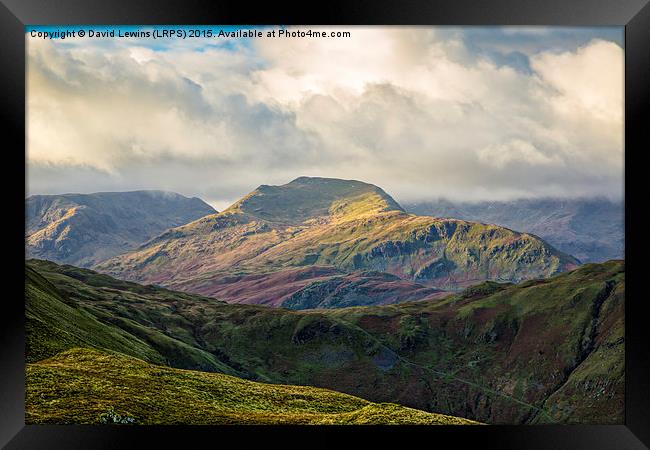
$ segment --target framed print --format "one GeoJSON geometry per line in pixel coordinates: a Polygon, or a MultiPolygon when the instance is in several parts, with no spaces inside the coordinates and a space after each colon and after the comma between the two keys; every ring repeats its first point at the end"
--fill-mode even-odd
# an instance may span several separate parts
{"type": "Polygon", "coordinates": [[[9,448],[177,447],[198,439],[278,440],[303,443],[315,438],[333,445],[348,437],[400,442],[413,436],[499,448],[648,448],[648,338],[644,318],[640,191],[649,72],[647,50],[650,10],[646,2],[505,2],[329,2],[316,9],[221,2],[17,2],[3,0],[1,31],[6,152],[9,233],[7,259],[24,257],[24,264],[7,263],[5,278],[17,293],[7,296],[3,333],[2,444],[9,448]]]}

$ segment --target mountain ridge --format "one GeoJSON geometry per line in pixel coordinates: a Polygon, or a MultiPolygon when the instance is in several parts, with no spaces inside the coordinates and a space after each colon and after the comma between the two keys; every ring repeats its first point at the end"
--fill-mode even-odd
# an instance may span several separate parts
{"type": "Polygon", "coordinates": [[[25,200],[26,228],[26,256],[42,257],[55,261],[88,267],[102,260],[135,248],[143,242],[169,228],[180,225],[215,211],[211,206],[196,197],[190,198],[172,192],[139,190],[141,191],[105,192],[85,194],[33,195],[25,200]]]}
{"type": "Polygon", "coordinates": [[[262,187],[253,191],[224,211],[169,230],[135,250],[104,261],[94,266],[96,270],[134,281],[162,284],[181,289],[194,277],[222,277],[237,273],[256,273],[313,265],[332,266],[345,271],[370,270],[389,273],[412,281],[428,283],[432,287],[443,289],[457,289],[485,279],[516,281],[533,277],[546,277],[578,265],[577,260],[555,249],[535,236],[492,225],[487,225],[456,219],[440,219],[410,214],[381,189],[367,183],[334,179],[301,177],[285,185],[262,187]]]}
{"type": "Polygon", "coordinates": [[[509,201],[487,201],[473,202],[453,201],[443,198],[426,201],[404,203],[406,210],[415,214],[439,217],[450,217],[496,224],[520,231],[534,234],[548,242],[559,250],[577,257],[581,262],[601,262],[624,257],[624,203],[604,198],[549,198],[520,199],[509,201]]]}
{"type": "Polygon", "coordinates": [[[356,180],[347,180],[319,177],[306,177],[302,176],[280,186],[261,185],[224,210],[223,214],[241,214],[246,215],[253,219],[297,225],[307,220],[314,220],[324,216],[345,217],[346,213],[369,214],[390,211],[406,212],[393,198],[380,188],[374,185],[356,180]],[[291,209],[286,208],[290,202],[291,209]]]}

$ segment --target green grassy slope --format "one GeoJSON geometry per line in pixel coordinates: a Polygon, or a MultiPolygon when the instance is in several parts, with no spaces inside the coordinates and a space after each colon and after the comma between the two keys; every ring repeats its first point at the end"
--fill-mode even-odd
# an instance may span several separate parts
{"type": "MultiPolygon", "coordinates": [[[[514,286],[488,282],[442,299],[385,306],[295,311],[249,305],[230,305],[209,299],[116,280],[87,270],[40,261],[27,262],[53,283],[64,298],[74,300],[80,309],[129,332],[137,326],[142,340],[152,346],[147,334],[169,338],[211,355],[246,378],[266,382],[325,387],[380,402],[393,402],[411,407],[493,423],[578,422],[583,423],[621,423],[623,415],[623,350],[624,265],[622,261],[586,265],[576,270],[545,280],[532,280],[514,286]]],[[[153,347],[169,360],[165,347],[153,347]]]]}
{"type": "Polygon", "coordinates": [[[530,423],[622,423],[624,408],[624,265],[621,260],[600,264],[588,264],[576,270],[545,280],[535,280],[507,287],[477,286],[465,293],[427,304],[417,302],[379,308],[350,308],[332,312],[332,316],[349,323],[356,323],[392,348],[401,348],[414,368],[426,368],[433,380],[447,380],[465,394],[456,396],[439,391],[432,395],[428,410],[452,411],[465,417],[491,417],[490,422],[512,421],[530,423]]]}
{"type": "MultiPolygon", "coordinates": [[[[129,284],[87,271],[74,272],[90,285],[82,283],[73,278],[49,272],[50,280],[64,286],[67,280],[75,286],[66,295],[39,274],[35,269],[66,267],[76,269],[71,266],[60,266],[47,261],[33,260],[31,267],[26,267],[25,281],[26,333],[26,361],[35,361],[52,356],[63,350],[79,346],[112,350],[157,364],[167,364],[171,366],[236,374],[236,371],[217,359],[214,355],[166,334],[155,327],[147,326],[156,316],[151,314],[143,325],[129,318],[109,315],[102,311],[81,306],[84,300],[92,303],[95,299],[103,297],[118,303],[122,301],[141,302],[139,296],[148,291],[148,298],[164,302],[166,298],[172,298],[176,301],[183,298],[163,289],[129,284]],[[127,298],[121,296],[116,287],[131,287],[127,298]],[[110,288],[96,287],[99,282],[109,279],[113,282],[110,288]]],[[[216,302],[215,300],[198,297],[192,297],[196,301],[216,302]]]]}
{"type": "Polygon", "coordinates": [[[111,349],[152,362],[162,363],[164,358],[144,342],[118,328],[100,322],[92,315],[66,303],[55,287],[31,268],[27,266],[25,274],[26,347],[27,362],[40,360],[54,355],[65,349],[77,346],[111,349]]]}
{"type": "Polygon", "coordinates": [[[544,403],[544,408],[550,411],[549,415],[536,417],[534,421],[542,423],[556,421],[571,423],[579,423],[582,416],[603,417],[598,421],[604,423],[621,422],[622,417],[625,376],[625,328],[624,324],[625,308],[625,284],[620,282],[610,285],[611,292],[608,296],[602,295],[598,298],[597,308],[592,308],[592,319],[585,331],[581,345],[580,361],[566,378],[565,383],[554,392],[544,403]],[[604,416],[603,411],[610,413],[611,417],[604,416]]]}
{"type": "Polygon", "coordinates": [[[48,359],[27,365],[26,423],[93,424],[110,422],[123,421],[138,424],[417,424],[465,425],[476,422],[449,416],[429,413],[393,404],[376,404],[356,397],[324,389],[300,386],[274,385],[253,382],[226,375],[175,369],[153,365],[124,355],[82,348],[74,348],[48,359]]]}
{"type": "Polygon", "coordinates": [[[254,274],[287,268],[318,265],[333,266],[346,271],[359,270],[377,270],[445,289],[458,289],[484,280],[511,281],[550,276],[577,266],[578,260],[556,250],[535,236],[497,226],[459,220],[417,216],[405,213],[399,205],[378,187],[355,181],[302,177],[284,186],[261,186],[225,211],[170,230],[134,251],[106,260],[94,267],[101,272],[140,282],[163,284],[172,288],[190,291],[198,279],[205,288],[205,280],[240,273],[254,274]]]}

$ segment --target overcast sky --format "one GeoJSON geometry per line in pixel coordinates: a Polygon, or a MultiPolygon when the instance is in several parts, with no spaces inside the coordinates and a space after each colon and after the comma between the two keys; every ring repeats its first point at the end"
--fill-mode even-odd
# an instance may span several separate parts
{"type": "MultiPolygon", "coordinates": [[[[617,199],[623,196],[623,28],[345,27],[351,38],[153,40],[97,38],[45,40],[27,36],[27,161],[29,194],[164,189],[202,198],[220,210],[261,184],[282,184],[302,175],[356,179],[378,185],[402,202],[444,197],[454,200],[497,200],[551,196],[606,196],[617,199]]],[[[333,27],[297,27],[304,30],[336,31],[333,27]]]]}

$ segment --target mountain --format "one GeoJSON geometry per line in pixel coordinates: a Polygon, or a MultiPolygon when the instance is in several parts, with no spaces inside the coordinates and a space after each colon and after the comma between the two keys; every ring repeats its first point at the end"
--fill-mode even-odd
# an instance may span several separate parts
{"type": "Polygon", "coordinates": [[[289,225],[300,225],[304,222],[322,217],[333,216],[340,219],[351,216],[360,216],[389,211],[404,211],[388,194],[376,186],[353,180],[345,180],[315,177],[300,177],[285,185],[279,186],[262,185],[227,209],[227,213],[240,214],[253,220],[260,220],[289,225]]]}
{"type": "Polygon", "coordinates": [[[134,250],[94,265],[94,269],[127,280],[158,284],[191,292],[199,284],[203,292],[212,294],[212,285],[222,284],[223,277],[263,274],[309,266],[332,267],[344,272],[367,271],[382,272],[439,289],[458,289],[484,280],[513,281],[549,276],[576,267],[579,261],[558,251],[535,236],[497,226],[455,219],[441,219],[408,214],[391,197],[378,187],[357,181],[301,177],[283,186],[261,186],[224,211],[169,230],[134,250]]]}
{"type": "Polygon", "coordinates": [[[111,192],[88,194],[37,195],[26,198],[26,250],[28,257],[36,257],[88,267],[102,260],[132,249],[169,228],[178,226],[217,211],[198,198],[188,198],[175,193],[160,191],[135,191],[131,192],[111,192]]]}
{"type": "MultiPolygon", "coordinates": [[[[495,424],[552,423],[622,423],[624,410],[624,328],[625,276],[623,260],[589,265],[545,279],[531,280],[514,285],[488,281],[444,297],[391,305],[293,311],[256,305],[230,304],[210,298],[124,281],[86,269],[33,259],[27,262],[26,299],[28,314],[27,359],[32,364],[55,356],[52,365],[69,364],[56,359],[59,353],[78,347],[112,350],[156,364],[227,374],[259,382],[310,386],[331,389],[379,403],[388,402],[422,410],[495,424]]],[[[56,399],[55,390],[42,400],[36,395],[27,398],[44,408],[56,399]]],[[[48,408],[51,414],[74,414],[63,410],[48,408]]],[[[67,372],[70,377],[82,376],[79,372],[67,372]]],[[[112,395],[108,385],[101,395],[112,395]]],[[[118,414],[132,412],[127,407],[118,414]]]]}
{"type": "Polygon", "coordinates": [[[406,211],[414,214],[438,217],[450,217],[496,224],[537,235],[561,251],[576,257],[582,262],[602,262],[612,259],[622,259],[624,255],[624,206],[622,202],[617,202],[602,198],[584,199],[547,199],[524,199],[507,202],[453,202],[443,199],[405,204],[406,211]]]}
{"type": "Polygon", "coordinates": [[[186,425],[258,424],[313,424],[317,425],[374,424],[470,425],[477,422],[450,416],[426,412],[389,403],[376,404],[350,395],[319,388],[268,384],[249,381],[227,375],[175,369],[153,365],[137,359],[119,354],[83,348],[73,348],[52,358],[26,365],[26,424],[88,424],[121,423],[143,425],[181,424],[186,425]]]}

